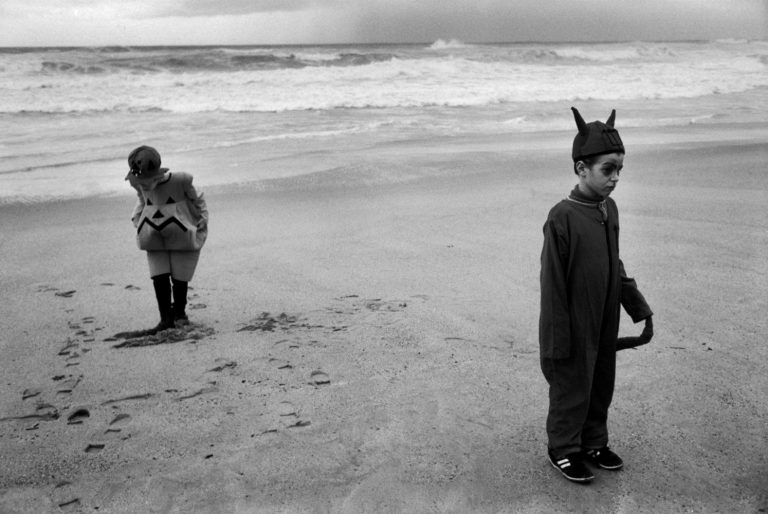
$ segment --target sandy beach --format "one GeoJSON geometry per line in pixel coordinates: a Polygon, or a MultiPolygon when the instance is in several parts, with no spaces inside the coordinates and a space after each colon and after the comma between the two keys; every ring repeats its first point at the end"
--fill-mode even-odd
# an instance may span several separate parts
{"type": "MultiPolygon", "coordinates": [[[[511,145],[503,136],[392,142],[372,147],[281,158],[274,166],[330,168],[334,161],[358,164],[356,176],[321,181],[314,175],[204,190],[211,217],[209,239],[190,289],[190,326],[159,340],[122,348],[114,333],[154,326],[158,316],[143,253],[136,249],[130,215],[135,198],[127,187],[123,197],[0,206],[2,380],[0,384],[0,511],[4,513],[54,512],[258,513],[768,512],[768,320],[768,195],[766,126],[711,126],[681,142],[666,144],[663,132],[649,138],[640,128],[621,132],[629,151],[615,197],[621,213],[621,257],[655,312],[655,337],[649,346],[619,353],[616,392],[609,423],[612,447],[627,463],[621,472],[599,472],[589,487],[567,483],[546,461],[546,384],[540,372],[537,335],[541,228],[548,210],[576,184],[568,162],[571,133],[511,145]],[[413,169],[411,179],[386,182],[386,168],[413,169]]],[[[249,163],[248,146],[207,152],[201,165],[227,160],[249,163]]],[[[638,335],[641,329],[626,319],[621,335],[638,335]]]]}

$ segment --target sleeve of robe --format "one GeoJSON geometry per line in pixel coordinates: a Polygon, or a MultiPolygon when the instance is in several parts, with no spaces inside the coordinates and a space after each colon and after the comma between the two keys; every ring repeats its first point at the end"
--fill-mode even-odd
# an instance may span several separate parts
{"type": "Polygon", "coordinates": [[[569,358],[571,348],[570,323],[566,273],[568,262],[569,251],[567,238],[564,231],[558,230],[555,221],[549,219],[544,226],[544,243],[541,256],[541,271],[540,276],[541,298],[539,329],[540,352],[542,358],[569,358]]]}
{"type": "Polygon", "coordinates": [[[634,323],[644,320],[653,314],[643,295],[638,288],[636,282],[633,278],[627,277],[624,267],[623,262],[619,260],[621,287],[621,291],[620,302],[624,309],[632,319],[634,323]]]}

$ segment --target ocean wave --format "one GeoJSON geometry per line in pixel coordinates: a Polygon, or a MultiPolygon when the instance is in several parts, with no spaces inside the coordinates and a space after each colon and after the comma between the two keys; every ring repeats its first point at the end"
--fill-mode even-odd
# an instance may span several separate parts
{"type": "Polygon", "coordinates": [[[453,39],[447,40],[439,39],[432,43],[429,48],[433,50],[443,50],[447,49],[468,48],[473,45],[469,45],[457,39],[453,39]]]}
{"type": "Polygon", "coordinates": [[[93,74],[105,73],[106,69],[101,66],[85,64],[79,64],[66,61],[43,61],[41,64],[42,73],[67,73],[84,74],[88,75],[93,74]]]}
{"type": "Polygon", "coordinates": [[[541,55],[545,57],[553,54],[558,58],[579,61],[588,61],[606,63],[632,61],[665,60],[676,57],[676,53],[667,46],[635,44],[632,45],[568,46],[549,50],[541,55]]]}
{"type": "Polygon", "coordinates": [[[176,113],[215,112],[274,112],[374,108],[468,107],[527,102],[573,101],[579,99],[618,100],[691,98],[751,91],[768,85],[768,45],[751,43],[747,46],[683,43],[465,45],[456,51],[436,52],[433,45],[374,45],[314,47],[230,47],[148,48],[118,47],[42,50],[26,54],[0,52],[0,87],[5,92],[0,99],[0,113],[25,115],[29,113],[167,112],[176,113]]]}
{"type": "Polygon", "coordinates": [[[310,67],[359,66],[390,60],[396,57],[395,53],[375,51],[369,52],[298,53],[257,50],[197,49],[151,51],[147,49],[138,50],[128,47],[104,47],[73,52],[53,53],[42,53],[43,57],[36,69],[31,61],[25,70],[17,66],[16,72],[31,74],[37,72],[46,75],[83,75],[128,73],[139,74],[214,72],[269,71],[287,69],[297,69],[310,67]]]}
{"type": "Polygon", "coordinates": [[[728,45],[731,44],[747,44],[751,41],[746,39],[730,38],[722,38],[724,39],[719,39],[715,40],[715,43],[724,44],[728,45]]]}

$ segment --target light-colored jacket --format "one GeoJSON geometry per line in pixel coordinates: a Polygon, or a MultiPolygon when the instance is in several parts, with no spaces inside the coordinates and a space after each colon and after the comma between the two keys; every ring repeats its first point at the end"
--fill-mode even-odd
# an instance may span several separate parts
{"type": "Polygon", "coordinates": [[[137,190],[138,200],[132,216],[133,223],[137,230],[137,245],[142,250],[162,250],[191,251],[200,250],[204,245],[208,231],[208,213],[206,204],[202,194],[198,194],[192,184],[193,178],[190,174],[182,172],[168,173],[168,179],[161,183],[152,191],[144,192],[131,180],[131,185],[137,190]]]}

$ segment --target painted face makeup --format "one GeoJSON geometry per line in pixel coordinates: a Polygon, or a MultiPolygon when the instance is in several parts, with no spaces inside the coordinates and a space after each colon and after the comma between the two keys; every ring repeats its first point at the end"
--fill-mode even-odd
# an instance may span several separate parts
{"type": "Polygon", "coordinates": [[[615,188],[619,180],[619,176],[623,166],[624,154],[620,153],[613,153],[597,156],[591,166],[584,166],[580,173],[580,188],[584,194],[597,198],[604,198],[610,195],[615,188]]]}

